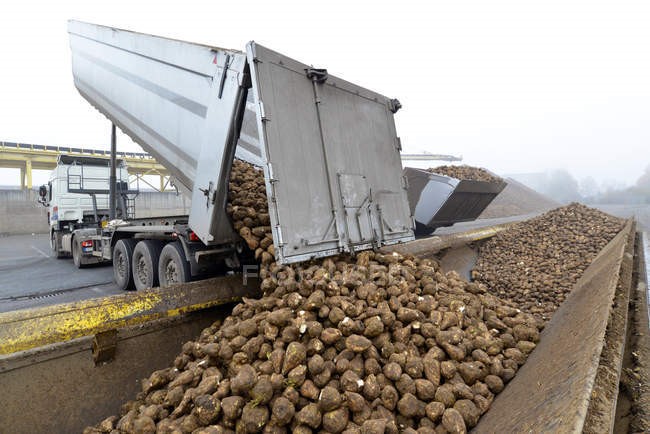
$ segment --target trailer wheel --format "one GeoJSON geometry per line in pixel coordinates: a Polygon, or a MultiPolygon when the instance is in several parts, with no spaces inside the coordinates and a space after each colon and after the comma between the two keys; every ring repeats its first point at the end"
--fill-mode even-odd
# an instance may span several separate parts
{"type": "Polygon", "coordinates": [[[58,237],[56,232],[55,231],[51,231],[50,244],[52,255],[57,259],[61,259],[65,257],[66,255],[60,251],[60,246],[58,237]]]}
{"type": "Polygon", "coordinates": [[[161,287],[169,286],[174,284],[187,282],[191,280],[191,273],[189,264],[185,257],[184,251],[179,241],[175,241],[164,246],[160,255],[158,269],[158,273],[161,287]]]}
{"type": "Polygon", "coordinates": [[[155,240],[142,240],[137,243],[133,252],[132,265],[134,283],[136,290],[141,290],[158,286],[159,282],[158,273],[158,268],[159,258],[164,245],[163,241],[155,240]]]}
{"type": "Polygon", "coordinates": [[[76,236],[72,243],[72,255],[74,264],[78,269],[84,268],[87,266],[82,257],[82,252],[81,245],[78,238],[76,236]]]}
{"type": "Polygon", "coordinates": [[[132,261],[134,249],[136,244],[136,240],[129,238],[125,238],[117,241],[113,249],[113,255],[112,255],[114,279],[119,288],[123,290],[134,290],[134,282],[132,270],[132,261]]]}

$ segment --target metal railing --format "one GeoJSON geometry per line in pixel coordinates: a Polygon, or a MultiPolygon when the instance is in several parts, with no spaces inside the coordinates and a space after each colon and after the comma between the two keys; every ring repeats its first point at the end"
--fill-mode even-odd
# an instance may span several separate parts
{"type": "MultiPolygon", "coordinates": [[[[88,194],[93,198],[93,205],[96,215],[96,194],[108,195],[110,191],[108,187],[111,180],[107,177],[89,177],[84,174],[84,164],[71,164],[66,171],[67,191],[71,193],[88,194]],[[78,173],[71,173],[71,169],[78,170],[78,173]],[[99,186],[104,188],[95,188],[99,186]]],[[[124,181],[123,174],[123,167],[118,167],[117,174],[116,192],[119,196],[120,207],[126,215],[124,217],[131,219],[135,218],[135,199],[139,193],[139,178],[135,178],[135,189],[132,189],[130,180],[124,181]]]]}
{"type": "MultiPolygon", "coordinates": [[[[49,151],[59,153],[71,153],[87,155],[91,155],[110,156],[110,150],[103,150],[83,148],[52,145],[40,145],[10,142],[0,141],[0,148],[8,148],[20,150],[45,151],[49,151]]],[[[116,157],[129,158],[137,158],[149,160],[156,160],[152,156],[147,153],[116,151],[116,157]]]]}

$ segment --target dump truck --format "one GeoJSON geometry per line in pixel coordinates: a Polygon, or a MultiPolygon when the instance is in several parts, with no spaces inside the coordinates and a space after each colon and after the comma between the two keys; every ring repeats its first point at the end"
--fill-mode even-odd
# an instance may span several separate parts
{"type": "MultiPolygon", "coordinates": [[[[414,240],[406,192],[408,184],[402,176],[392,115],[398,103],[350,84],[250,42],[245,53],[197,45],[71,21],[70,28],[75,85],[90,102],[172,170],[182,188],[193,197],[188,223],[164,229],[162,243],[188,242],[190,230],[200,239],[200,251],[219,249],[237,252],[238,239],[221,207],[231,158],[238,152],[236,133],[246,117],[245,105],[252,109],[260,142],[259,160],[264,173],[278,261],[288,263],[376,246],[419,257],[428,257],[463,244],[475,244],[508,228],[496,226],[458,234],[414,240]],[[374,127],[360,129],[358,121],[348,119],[353,114],[374,127]],[[243,92],[253,89],[252,104],[243,92]]],[[[231,312],[231,302],[259,295],[259,279],[235,273],[206,280],[91,300],[0,314],[0,382],[3,392],[0,419],[10,432],[76,432],[120,411],[120,406],[147,387],[145,379],[152,371],[169,367],[182,346],[231,312]]],[[[631,219],[595,258],[546,327],[534,352],[475,427],[475,432],[581,432],[611,431],[617,408],[617,389],[624,357],[630,357],[627,343],[638,335],[633,315],[643,314],[643,337],[647,340],[646,275],[642,244],[631,219]],[[602,416],[596,422],[588,414],[602,416]]],[[[112,246],[122,239],[147,240],[161,230],[138,227],[127,220],[124,227],[99,231],[92,242],[112,246]]]]}
{"type": "Polygon", "coordinates": [[[396,133],[393,115],[400,107],[400,102],[340,79],[324,69],[313,68],[251,41],[243,51],[199,45],[71,20],[69,28],[74,83],[81,95],[169,170],[178,189],[193,200],[189,215],[160,225],[126,218],[93,230],[85,227],[66,236],[66,244],[85,246],[76,250],[81,265],[97,259],[113,263],[115,281],[122,289],[140,289],[186,282],[222,265],[237,270],[246,252],[241,238],[233,228],[226,213],[229,173],[237,151],[263,167],[269,203],[270,226],[279,263],[288,263],[405,242],[414,238],[404,179],[401,172],[400,141],[396,133]],[[248,142],[258,144],[252,154],[248,142]]]}
{"type": "MultiPolygon", "coordinates": [[[[402,105],[397,101],[335,77],[325,69],[314,68],[250,41],[245,51],[227,50],[73,21],[69,26],[74,82],[80,94],[170,171],[175,186],[192,200],[190,214],[173,218],[134,219],[133,213],[123,212],[120,219],[104,225],[96,209],[93,213],[99,219],[68,221],[51,231],[55,255],[69,254],[80,267],[97,262],[112,262],[116,284],[123,289],[141,289],[185,282],[226,269],[238,269],[250,254],[226,215],[228,181],[233,158],[243,159],[264,169],[275,255],[280,263],[289,263],[347,252],[354,252],[413,240],[415,227],[425,227],[413,218],[413,211],[446,203],[446,225],[476,217],[490,201],[475,203],[476,189],[465,189],[469,196],[428,189],[409,192],[420,184],[409,185],[409,172],[401,173],[400,140],[396,133],[393,115],[402,105]]],[[[114,190],[123,198],[130,193],[122,184],[114,190]]],[[[436,228],[427,221],[428,234],[436,228]]]]}

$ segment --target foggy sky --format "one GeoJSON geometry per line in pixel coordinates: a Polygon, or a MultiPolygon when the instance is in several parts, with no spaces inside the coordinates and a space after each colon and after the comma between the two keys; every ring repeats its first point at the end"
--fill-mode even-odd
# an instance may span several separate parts
{"type": "MultiPolygon", "coordinates": [[[[246,42],[253,39],[280,52],[401,101],[404,108],[396,114],[397,129],[405,151],[462,154],[465,164],[479,165],[501,174],[536,172],[557,168],[568,169],[578,180],[590,175],[601,183],[633,184],[650,163],[650,2],[640,1],[498,1],[410,2],[406,1],[250,2],[147,2],[119,0],[99,3],[84,1],[37,2],[26,0],[0,3],[0,140],[104,148],[108,148],[110,123],[84,100],[73,87],[66,25],[69,18],[213,45],[243,49],[246,42]]],[[[0,184],[17,184],[17,172],[0,169],[0,184]]],[[[120,134],[117,150],[140,150],[126,136],[120,134]]],[[[34,185],[45,179],[45,173],[35,177],[34,185]]]]}

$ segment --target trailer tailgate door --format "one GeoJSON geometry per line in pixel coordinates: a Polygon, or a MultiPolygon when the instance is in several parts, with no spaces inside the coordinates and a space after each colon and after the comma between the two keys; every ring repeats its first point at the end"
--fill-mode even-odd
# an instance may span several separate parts
{"type": "Polygon", "coordinates": [[[252,76],[263,165],[273,234],[278,261],[287,263],[336,254],[343,251],[355,251],[413,240],[412,223],[401,166],[399,140],[396,135],[390,99],[298,62],[251,41],[247,46],[247,54],[252,76]]]}

